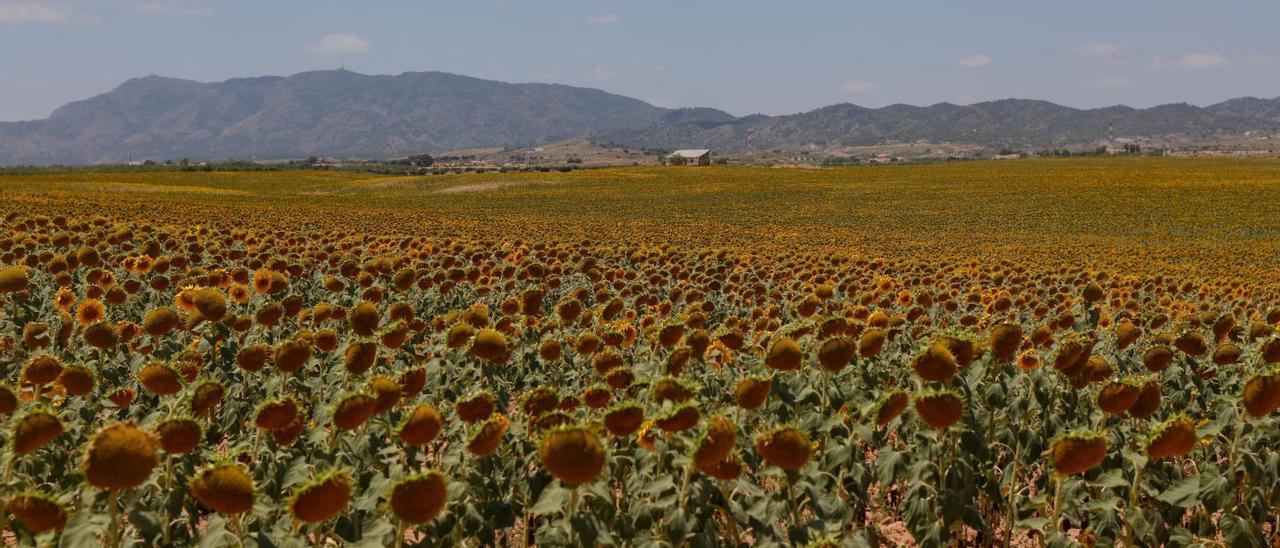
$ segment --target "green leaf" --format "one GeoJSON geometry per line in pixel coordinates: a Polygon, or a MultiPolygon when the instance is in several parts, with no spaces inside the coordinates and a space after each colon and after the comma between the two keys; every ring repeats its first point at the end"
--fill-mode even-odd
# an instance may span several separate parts
{"type": "Polygon", "coordinates": [[[1260,548],[1264,546],[1263,535],[1258,525],[1249,519],[1240,517],[1233,514],[1224,514],[1219,519],[1219,526],[1227,546],[1234,548],[1260,548]]]}
{"type": "Polygon", "coordinates": [[[1198,505],[1200,501],[1200,480],[1199,476],[1192,476],[1183,479],[1170,487],[1159,494],[1156,498],[1162,502],[1183,508],[1189,508],[1198,505]]]}
{"type": "Polygon", "coordinates": [[[530,512],[536,515],[549,515],[559,512],[566,507],[569,496],[569,491],[560,486],[557,482],[546,487],[539,496],[538,500],[530,510],[530,512]]]}
{"type": "Polygon", "coordinates": [[[1043,531],[1045,527],[1049,525],[1050,521],[1048,518],[1040,517],[1034,517],[1016,521],[1015,528],[1023,530],[1043,531]]]}

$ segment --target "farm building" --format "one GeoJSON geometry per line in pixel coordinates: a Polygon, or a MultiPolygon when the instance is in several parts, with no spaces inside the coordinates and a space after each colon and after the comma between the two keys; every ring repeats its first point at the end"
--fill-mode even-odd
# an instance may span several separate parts
{"type": "Polygon", "coordinates": [[[674,151],[666,157],[669,164],[674,165],[697,165],[702,166],[711,165],[711,151],[707,149],[684,149],[674,151]]]}

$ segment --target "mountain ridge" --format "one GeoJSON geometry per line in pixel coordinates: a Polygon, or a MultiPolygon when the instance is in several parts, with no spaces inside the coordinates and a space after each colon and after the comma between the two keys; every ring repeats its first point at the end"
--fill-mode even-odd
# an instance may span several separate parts
{"type": "Polygon", "coordinates": [[[61,106],[46,119],[0,123],[0,164],[90,164],[142,159],[292,158],[312,155],[378,158],[464,148],[529,146],[576,138],[640,148],[668,149],[694,146],[730,152],[748,149],[871,145],[895,142],[943,142],[1017,148],[1081,145],[1116,136],[1195,135],[1203,138],[1280,129],[1280,98],[1240,97],[1201,107],[1178,102],[1141,109],[1120,105],[1082,110],[1036,99],[1004,99],[964,105],[941,102],[926,106],[894,104],[872,109],[845,102],[793,114],[735,116],[711,107],[663,108],[633,98],[596,89],[549,83],[510,83],[436,71],[369,76],[345,70],[325,70],[282,76],[241,77],[211,83],[153,75],[127,80],[108,92],[61,106]]]}

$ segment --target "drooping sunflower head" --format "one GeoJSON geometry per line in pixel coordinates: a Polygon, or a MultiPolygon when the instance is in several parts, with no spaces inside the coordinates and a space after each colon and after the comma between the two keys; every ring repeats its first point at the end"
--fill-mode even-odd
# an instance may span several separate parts
{"type": "Polygon", "coordinates": [[[964,416],[966,404],[965,397],[953,390],[941,390],[924,392],[916,395],[914,399],[914,409],[921,419],[931,427],[939,429],[946,429],[959,422],[964,416]]]}
{"type": "Polygon", "coordinates": [[[307,523],[317,523],[327,521],[344,511],[349,502],[353,486],[352,479],[346,470],[338,469],[323,473],[294,491],[289,504],[290,513],[298,520],[307,523]]]}
{"type": "Polygon", "coordinates": [[[15,454],[22,455],[31,453],[56,438],[64,432],[65,428],[61,420],[56,414],[44,409],[35,409],[26,412],[14,420],[12,427],[12,449],[15,454]]]}
{"type": "Polygon", "coordinates": [[[765,461],[784,470],[795,470],[801,468],[808,462],[812,450],[809,438],[805,432],[794,426],[784,425],[775,428],[763,433],[756,438],[756,448],[765,461]]]}
{"type": "Polygon", "coordinates": [[[132,423],[122,422],[103,427],[93,438],[88,449],[84,465],[85,477],[89,484],[98,488],[112,490],[125,490],[134,488],[145,482],[150,476],[157,463],[157,441],[153,435],[140,429],[132,423]]]}
{"type": "Polygon", "coordinates": [[[396,517],[404,522],[419,525],[429,522],[444,509],[448,498],[448,483],[443,473],[436,470],[428,470],[397,480],[392,486],[388,495],[388,505],[396,517]]]}
{"type": "Polygon", "coordinates": [[[191,494],[203,505],[223,514],[231,515],[243,513],[252,509],[255,497],[255,486],[252,478],[241,464],[224,462],[203,467],[190,482],[191,494]]]}
{"type": "Polygon", "coordinates": [[[62,531],[68,521],[68,516],[62,504],[52,497],[45,494],[32,491],[28,491],[11,496],[5,504],[5,510],[14,517],[33,533],[38,534],[51,530],[62,531]]]}
{"type": "Polygon", "coordinates": [[[197,421],[189,417],[173,417],[162,421],[155,426],[155,433],[161,446],[167,454],[183,454],[193,451],[198,447],[203,435],[203,429],[197,421]]]}
{"type": "Polygon", "coordinates": [[[1146,443],[1146,453],[1149,458],[1154,459],[1180,457],[1193,449],[1198,441],[1196,434],[1194,422],[1186,414],[1179,414],[1167,420],[1154,428],[1146,443]]]}
{"type": "Polygon", "coordinates": [[[595,479],[603,469],[606,463],[606,456],[604,448],[595,432],[589,428],[581,425],[566,425],[553,428],[544,433],[539,452],[543,465],[551,474],[565,483],[575,485],[585,484],[595,479]]]}
{"type": "Polygon", "coordinates": [[[1107,435],[1103,432],[1097,431],[1086,431],[1065,434],[1058,436],[1051,442],[1050,455],[1052,464],[1056,472],[1065,475],[1077,475],[1088,471],[1099,465],[1105,457],[1108,449],[1107,435]]]}

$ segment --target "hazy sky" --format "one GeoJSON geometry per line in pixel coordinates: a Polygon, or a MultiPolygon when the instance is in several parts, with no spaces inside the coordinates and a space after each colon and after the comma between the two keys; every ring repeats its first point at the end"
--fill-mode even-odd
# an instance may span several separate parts
{"type": "Polygon", "coordinates": [[[776,0],[609,2],[605,1],[241,0],[0,0],[0,120],[41,119],[61,104],[108,91],[127,78],[155,74],[213,82],[239,76],[281,75],[340,66],[367,74],[438,70],[507,81],[544,81],[596,87],[666,106],[712,106],[737,114],[798,112],[841,101],[871,106],[899,103],[971,102],[1011,97],[1044,99],[1081,108],[1123,103],[1138,107],[1180,101],[1203,105],[1237,96],[1280,96],[1280,43],[1275,30],[1280,17],[1280,0],[981,1],[971,0],[886,0],[877,2],[776,0]]]}

